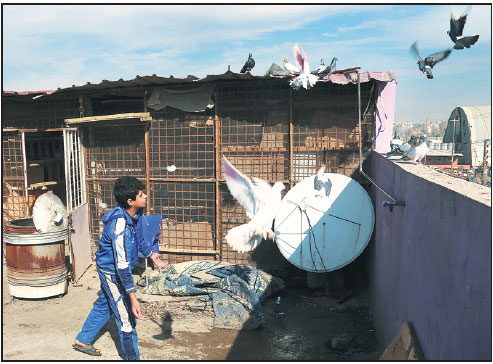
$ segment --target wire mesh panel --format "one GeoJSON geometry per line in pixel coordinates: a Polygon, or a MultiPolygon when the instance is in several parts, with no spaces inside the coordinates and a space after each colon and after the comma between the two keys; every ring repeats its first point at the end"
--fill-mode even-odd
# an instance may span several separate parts
{"type": "MultiPolygon", "coordinates": [[[[246,86],[224,86],[218,88],[218,110],[221,125],[220,136],[220,150],[237,169],[249,176],[254,176],[272,182],[283,181],[289,178],[289,89],[286,85],[274,84],[264,84],[260,83],[246,86]]],[[[219,178],[223,179],[222,172],[219,178]]]]}
{"type": "Polygon", "coordinates": [[[3,179],[2,187],[3,205],[3,223],[16,219],[26,217],[26,203],[24,173],[24,165],[22,148],[22,137],[20,132],[2,132],[2,147],[3,179]]]}
{"type": "Polygon", "coordinates": [[[5,126],[29,129],[36,128],[61,128],[64,124],[64,119],[78,117],[80,116],[80,105],[77,97],[69,96],[61,98],[55,98],[45,95],[33,100],[33,96],[13,97],[5,97],[2,101],[2,123],[5,126]]]}
{"type": "Polygon", "coordinates": [[[98,241],[103,231],[104,225],[101,220],[105,213],[107,212],[117,204],[113,194],[114,180],[110,181],[92,180],[87,182],[88,192],[89,223],[90,233],[92,240],[91,249],[92,257],[94,257],[94,253],[98,248],[98,241]]]}
{"type": "Polygon", "coordinates": [[[98,178],[110,178],[114,180],[119,177],[127,175],[139,178],[146,178],[145,151],[145,144],[144,139],[145,129],[145,125],[121,125],[117,126],[95,127],[83,128],[83,143],[86,147],[87,155],[87,178],[91,179],[98,178]]]}
{"type": "MultiPolygon", "coordinates": [[[[293,94],[293,159],[292,163],[293,173],[293,179],[297,181],[315,174],[322,165],[326,165],[326,172],[341,173],[350,176],[359,168],[359,132],[357,94],[357,89],[355,85],[337,85],[328,83],[318,85],[309,91],[301,89],[293,94]]],[[[362,124],[362,141],[364,145],[371,145],[372,135],[368,125],[373,125],[370,120],[364,120],[362,124]]],[[[362,88],[362,105],[366,102],[370,103],[370,96],[374,90],[365,84],[362,88]]]]}
{"type": "Polygon", "coordinates": [[[163,214],[163,219],[161,227],[161,250],[166,253],[164,257],[169,262],[175,262],[204,259],[214,259],[215,243],[215,183],[203,182],[154,182],[151,184],[150,199],[152,203],[151,210],[152,214],[163,214]]]}
{"type": "Polygon", "coordinates": [[[214,178],[214,116],[203,113],[188,113],[167,107],[164,111],[154,112],[154,118],[162,118],[162,120],[152,121],[150,131],[150,164],[151,168],[150,173],[151,177],[162,178],[214,178]]]}

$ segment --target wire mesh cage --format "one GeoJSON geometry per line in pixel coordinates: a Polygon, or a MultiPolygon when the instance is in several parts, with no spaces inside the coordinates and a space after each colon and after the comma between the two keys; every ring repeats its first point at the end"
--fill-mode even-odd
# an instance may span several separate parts
{"type": "Polygon", "coordinates": [[[24,176],[24,170],[22,134],[17,132],[2,132],[2,160],[3,164],[2,169],[3,179],[2,188],[3,204],[2,209],[3,213],[2,217],[4,223],[12,220],[26,217],[27,212],[26,209],[27,203],[24,176]]]}
{"type": "MultiPolygon", "coordinates": [[[[93,255],[103,228],[101,217],[116,204],[113,194],[114,183],[117,178],[126,175],[133,176],[144,182],[149,197],[146,212],[163,215],[160,240],[160,248],[164,260],[171,263],[202,259],[217,259],[230,262],[254,264],[250,253],[238,253],[229,247],[224,238],[229,229],[249,221],[243,208],[231,195],[224,180],[221,158],[222,154],[241,172],[249,176],[263,179],[271,183],[282,181],[288,189],[297,182],[316,173],[323,164],[327,172],[340,173],[354,177],[358,170],[360,144],[363,149],[363,159],[370,153],[374,132],[377,88],[374,81],[361,84],[362,128],[360,136],[356,85],[340,85],[322,82],[310,90],[293,91],[285,81],[272,79],[267,81],[229,82],[217,84],[214,91],[214,108],[199,112],[186,112],[168,106],[161,110],[151,110],[152,121],[146,123],[134,120],[111,125],[105,122],[79,125],[85,164],[85,175],[93,255]]],[[[63,118],[78,117],[84,113],[105,114],[113,99],[119,113],[146,111],[145,104],[134,91],[132,95],[107,97],[97,94],[91,99],[90,95],[32,102],[23,112],[24,102],[19,101],[8,111],[17,125],[23,125],[35,114],[35,125],[42,127],[58,126],[63,118]]],[[[8,209],[9,214],[24,216],[25,212],[22,167],[22,141],[19,133],[4,133],[3,144],[5,181],[11,184],[7,195],[4,188],[4,199],[16,192],[16,207],[8,209]]]]}

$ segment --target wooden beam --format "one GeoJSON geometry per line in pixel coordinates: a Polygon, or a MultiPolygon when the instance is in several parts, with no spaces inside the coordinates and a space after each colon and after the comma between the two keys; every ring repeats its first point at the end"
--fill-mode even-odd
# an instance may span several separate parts
{"type": "Polygon", "coordinates": [[[144,112],[140,113],[128,113],[108,115],[92,116],[79,118],[65,119],[66,124],[75,124],[95,122],[100,122],[120,120],[137,119],[143,122],[146,121],[151,121],[152,117],[150,116],[150,112],[144,112]]]}
{"type": "Polygon", "coordinates": [[[185,254],[193,254],[212,255],[217,255],[219,254],[219,250],[200,250],[188,249],[168,248],[164,248],[160,247],[159,250],[160,253],[167,253],[172,254],[176,253],[185,254]]]}

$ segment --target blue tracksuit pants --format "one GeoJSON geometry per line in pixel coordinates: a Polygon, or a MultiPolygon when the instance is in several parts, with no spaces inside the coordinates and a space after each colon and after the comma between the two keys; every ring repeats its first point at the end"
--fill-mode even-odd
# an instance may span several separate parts
{"type": "Polygon", "coordinates": [[[118,329],[123,354],[126,360],[139,360],[138,339],[136,329],[136,320],[131,311],[131,306],[130,299],[121,285],[117,280],[115,275],[106,274],[98,270],[99,277],[101,282],[101,289],[98,300],[96,301],[83,326],[81,332],[77,335],[76,339],[85,344],[93,344],[98,333],[108,320],[112,312],[118,329]]]}

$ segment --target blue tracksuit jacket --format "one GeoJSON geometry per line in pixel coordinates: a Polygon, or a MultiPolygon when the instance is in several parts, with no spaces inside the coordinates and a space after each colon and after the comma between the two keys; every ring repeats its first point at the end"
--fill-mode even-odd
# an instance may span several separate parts
{"type": "Polygon", "coordinates": [[[139,250],[147,258],[151,256],[152,252],[150,243],[142,238],[142,232],[138,231],[141,226],[140,222],[143,217],[140,212],[133,218],[129,215],[123,207],[116,206],[103,216],[102,221],[105,224],[102,235],[99,241],[99,248],[96,254],[96,265],[99,270],[106,274],[117,275],[123,285],[126,292],[128,293],[136,291],[134,280],[132,275],[132,271],[136,266],[139,250]]]}

